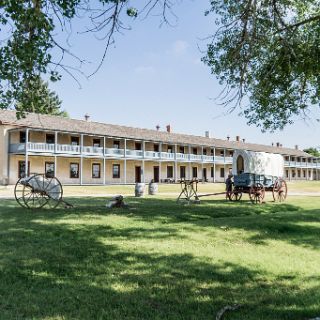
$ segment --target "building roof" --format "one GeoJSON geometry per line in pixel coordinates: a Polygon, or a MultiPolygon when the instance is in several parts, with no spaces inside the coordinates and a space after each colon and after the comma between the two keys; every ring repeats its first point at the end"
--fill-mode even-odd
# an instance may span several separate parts
{"type": "Polygon", "coordinates": [[[272,153],[311,158],[312,156],[300,150],[290,148],[270,146],[265,145],[248,143],[212,138],[176,133],[171,133],[148,129],[144,129],[103,123],[81,120],[71,119],[58,116],[43,115],[32,113],[28,113],[25,118],[17,120],[15,111],[7,110],[0,110],[0,124],[4,124],[22,127],[47,130],[87,134],[101,136],[108,136],[122,138],[160,142],[171,144],[192,145],[221,148],[233,149],[239,149],[272,153]]]}

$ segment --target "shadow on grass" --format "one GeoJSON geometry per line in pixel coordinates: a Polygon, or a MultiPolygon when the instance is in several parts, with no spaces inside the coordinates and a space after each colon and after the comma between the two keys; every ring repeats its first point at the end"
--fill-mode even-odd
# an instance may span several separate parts
{"type": "MultiPolygon", "coordinates": [[[[264,272],[226,262],[211,262],[185,254],[171,254],[166,255],[139,251],[133,241],[138,238],[152,239],[156,233],[155,240],[165,241],[176,235],[177,229],[182,222],[201,228],[212,219],[212,226],[219,226],[219,222],[231,221],[232,227],[258,231],[273,227],[270,220],[263,220],[272,216],[276,230],[270,229],[273,235],[280,230],[285,218],[281,216],[284,207],[296,219],[296,223],[303,221],[313,222],[312,213],[305,213],[299,220],[296,212],[300,209],[289,205],[266,208],[255,208],[256,212],[252,214],[246,214],[247,205],[224,208],[226,217],[221,216],[220,207],[225,207],[224,203],[209,203],[196,207],[182,207],[165,200],[135,200],[136,210],[108,211],[101,206],[105,202],[96,198],[89,207],[84,200],[79,200],[77,209],[32,212],[17,208],[13,202],[0,202],[0,303],[1,319],[116,319],[213,319],[220,308],[235,302],[244,306],[233,315],[224,319],[304,319],[316,316],[319,311],[320,291],[319,279],[304,277],[303,282],[310,285],[308,291],[300,289],[295,275],[283,275],[275,277],[264,272]],[[134,219],[158,219],[172,223],[169,227],[143,228],[133,226],[120,229],[99,225],[99,215],[114,215],[115,213],[134,219]],[[132,242],[130,247],[122,246],[113,243],[113,238],[125,237],[132,242]],[[78,217],[81,221],[80,225],[62,224],[58,219],[74,219],[78,217]],[[90,217],[95,220],[96,224],[86,224],[90,217]],[[260,221],[255,221],[252,217],[259,217],[260,221]],[[40,219],[45,219],[47,223],[41,223],[40,219]],[[195,215],[188,220],[187,215],[195,215]],[[240,208],[238,215],[235,208],[240,208]],[[219,216],[214,212],[219,210],[219,216]],[[255,224],[262,224],[258,228],[255,224]]],[[[294,237],[299,230],[283,230],[282,235],[294,237]]]]}

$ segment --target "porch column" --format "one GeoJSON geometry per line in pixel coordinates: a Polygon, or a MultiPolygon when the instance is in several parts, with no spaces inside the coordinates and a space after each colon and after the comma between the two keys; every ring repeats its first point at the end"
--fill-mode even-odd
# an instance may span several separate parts
{"type": "Polygon", "coordinates": [[[226,149],[224,149],[224,182],[226,179],[226,149]]]}
{"type": "Polygon", "coordinates": [[[58,133],[59,132],[55,131],[55,138],[54,151],[55,155],[57,153],[57,149],[58,139],[58,133]]]}
{"type": "Polygon", "coordinates": [[[124,139],[124,184],[127,184],[127,161],[126,157],[127,143],[127,139],[124,139]]]}
{"type": "Polygon", "coordinates": [[[174,157],[175,161],[174,176],[175,183],[176,181],[177,183],[178,177],[178,171],[177,173],[178,169],[177,156],[177,144],[175,144],[175,153],[174,157]]]}
{"type": "Polygon", "coordinates": [[[25,152],[25,176],[27,177],[29,173],[28,170],[29,153],[29,152],[28,148],[29,150],[28,144],[29,146],[29,129],[26,129],[26,135],[25,152]]]}
{"type": "Polygon", "coordinates": [[[54,176],[57,177],[58,176],[57,171],[58,173],[57,168],[57,157],[55,154],[54,159],[54,176]]]}
{"type": "Polygon", "coordinates": [[[159,181],[161,184],[162,178],[162,164],[161,160],[162,156],[162,142],[160,142],[159,145],[159,159],[160,157],[159,164],[159,181]]]}
{"type": "Polygon", "coordinates": [[[106,185],[106,160],[107,159],[103,158],[103,185],[106,185]]]}
{"type": "Polygon", "coordinates": [[[80,137],[80,154],[81,152],[80,159],[80,185],[83,185],[83,154],[82,156],[83,150],[83,134],[81,134],[80,137]]]}
{"type": "Polygon", "coordinates": [[[214,171],[213,174],[213,181],[215,184],[216,180],[216,158],[215,160],[216,155],[216,151],[215,146],[213,149],[214,153],[213,151],[214,155],[213,170],[214,171]]]}

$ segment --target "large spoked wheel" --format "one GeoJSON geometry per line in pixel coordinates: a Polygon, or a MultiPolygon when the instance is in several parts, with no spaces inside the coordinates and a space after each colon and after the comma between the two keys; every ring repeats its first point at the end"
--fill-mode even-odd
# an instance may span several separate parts
{"type": "Polygon", "coordinates": [[[229,197],[230,201],[240,201],[242,197],[242,192],[237,191],[233,191],[233,193],[232,191],[229,197]]]}
{"type": "Polygon", "coordinates": [[[63,191],[62,186],[60,182],[57,178],[46,178],[44,174],[35,174],[34,176],[19,179],[15,187],[15,197],[17,201],[22,207],[30,209],[39,209],[47,205],[49,208],[53,208],[57,207],[60,203],[62,199],[63,191]]]}
{"type": "Polygon", "coordinates": [[[28,197],[32,194],[32,188],[28,186],[24,183],[25,178],[20,178],[17,182],[15,186],[14,192],[15,198],[17,202],[21,207],[26,208],[28,207],[26,205],[23,198],[28,197]]]}
{"type": "Polygon", "coordinates": [[[288,190],[286,181],[284,179],[280,178],[281,179],[277,179],[273,187],[273,191],[272,192],[274,201],[282,202],[286,200],[288,190]]]}
{"type": "Polygon", "coordinates": [[[257,183],[250,187],[249,193],[249,197],[252,203],[255,204],[260,204],[263,202],[265,195],[265,190],[264,186],[260,183],[257,183]]]}

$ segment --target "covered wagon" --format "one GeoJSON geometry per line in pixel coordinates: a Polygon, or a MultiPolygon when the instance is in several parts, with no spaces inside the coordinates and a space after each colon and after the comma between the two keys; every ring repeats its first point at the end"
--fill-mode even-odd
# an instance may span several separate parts
{"type": "Polygon", "coordinates": [[[228,185],[230,186],[227,191],[227,197],[231,200],[237,201],[241,199],[243,193],[248,193],[251,201],[254,203],[261,203],[265,196],[265,191],[271,191],[275,201],[284,201],[287,196],[287,185],[283,177],[284,173],[284,160],[282,155],[262,152],[258,152],[243,150],[236,150],[233,156],[233,167],[232,171],[233,179],[233,183],[228,185]]]}

